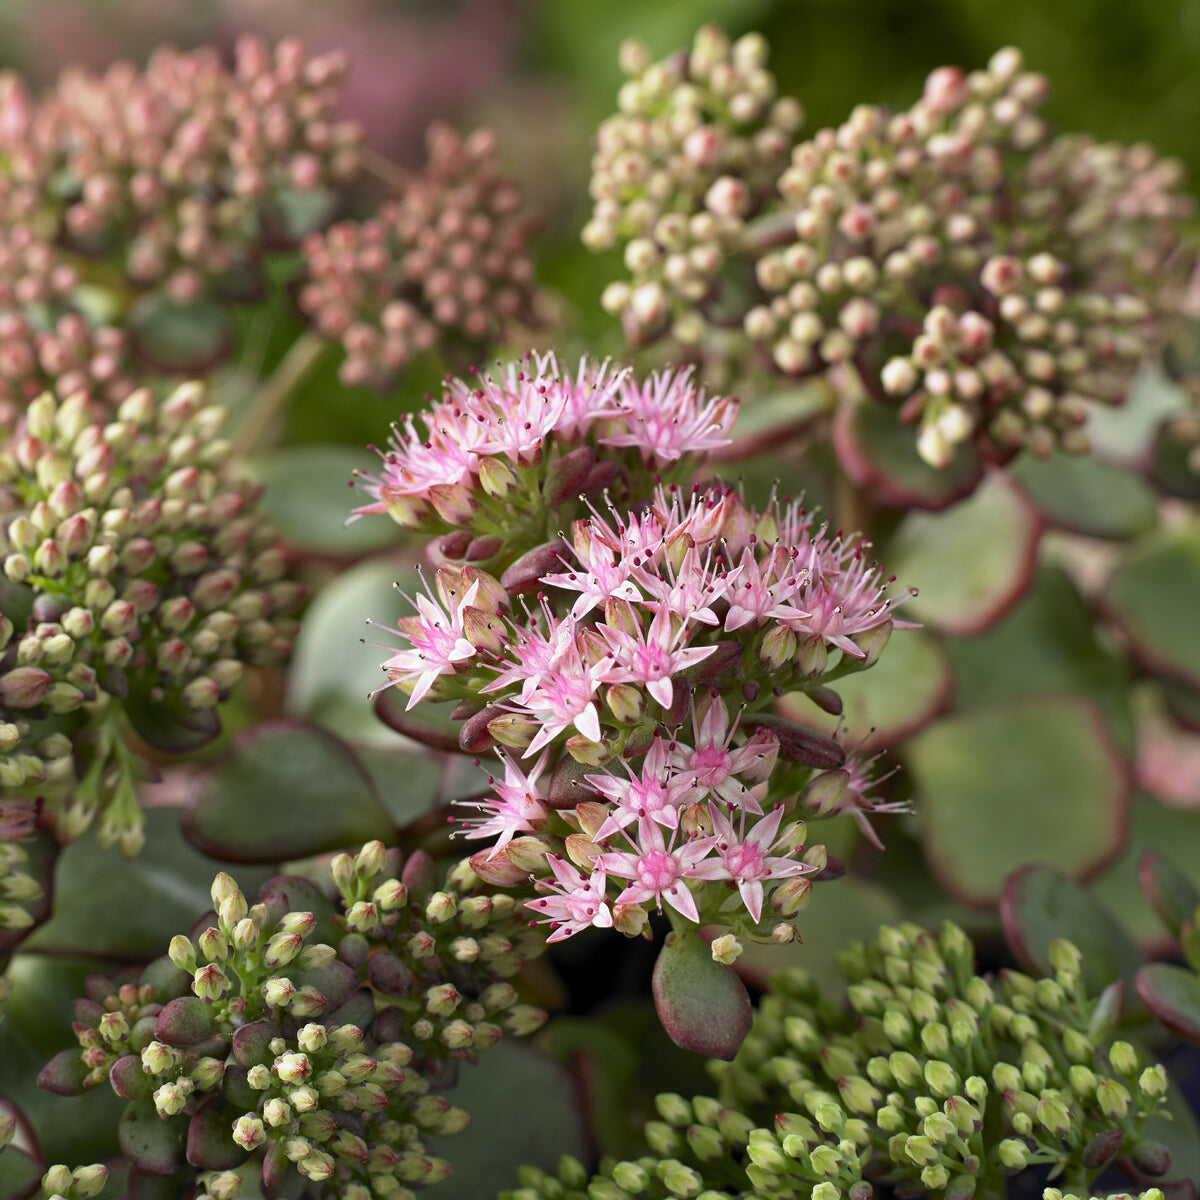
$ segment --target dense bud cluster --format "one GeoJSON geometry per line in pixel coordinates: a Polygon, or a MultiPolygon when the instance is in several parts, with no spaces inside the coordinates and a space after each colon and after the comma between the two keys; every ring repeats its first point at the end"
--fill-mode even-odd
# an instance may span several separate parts
{"type": "Polygon", "coordinates": [[[602,298],[606,310],[620,316],[629,341],[636,344],[668,331],[689,347],[704,338],[719,298],[722,271],[727,255],[741,251],[745,221],[757,213],[774,188],[804,114],[796,100],[777,98],[775,80],[766,67],[767,46],[760,34],[749,34],[732,43],[720,30],[709,25],[698,32],[691,50],[653,64],[642,45],[628,41],[621,48],[621,65],[628,78],[618,95],[619,114],[606,120],[598,130],[590,191],[596,206],[582,236],[587,247],[600,252],[622,244],[629,280],[611,284],[602,298]]]}
{"type": "Polygon", "coordinates": [[[232,72],[211,47],[189,52],[159,49],[143,71],[119,62],[99,77],[78,69],[66,73],[49,93],[33,102],[11,75],[5,79],[2,141],[16,186],[49,206],[68,248],[84,256],[112,254],[137,288],[160,287],[178,304],[191,303],[213,285],[243,290],[262,247],[272,238],[293,237],[317,215],[313,205],[328,209],[331,189],[349,181],[358,170],[358,129],[334,118],[338,86],[347,66],[343,55],[307,56],[296,39],[283,40],[272,52],[252,37],[239,40],[232,72]]]}
{"type": "Polygon", "coordinates": [[[400,1200],[449,1174],[449,1164],[429,1153],[425,1137],[459,1132],[470,1116],[433,1092],[453,1082],[458,1064],[495,1044],[505,1033],[528,1034],[544,1021],[545,1013],[521,1003],[507,979],[540,950],[541,941],[515,918],[512,898],[490,895],[463,863],[443,879],[430,858],[419,852],[406,862],[376,841],[329,864],[338,905],[312,884],[292,876],[269,881],[251,905],[228,875],[218,875],[212,887],[214,910],[135,981],[120,985],[98,976],[89,977],[87,998],[76,1002],[74,1028],[83,1051],[63,1051],[47,1065],[39,1081],[50,1090],[70,1095],[106,1082],[128,1103],[121,1123],[122,1147],[135,1172],[170,1175],[181,1190],[195,1181],[216,1200],[237,1195],[231,1171],[253,1154],[270,1193],[296,1173],[326,1196],[349,1200],[400,1200]]]}
{"type": "MultiPolygon", "coordinates": [[[[376,501],[359,512],[386,512],[415,528],[447,529],[439,548],[476,562],[442,562],[435,584],[393,631],[408,644],[383,665],[390,683],[409,694],[408,711],[425,699],[458,701],[459,747],[470,754],[502,746],[503,779],[464,823],[469,836],[496,840],[471,860],[483,877],[511,886],[538,872],[541,897],[530,903],[561,939],[591,925],[642,933],[649,908],[665,905],[687,923],[715,921],[773,941],[793,934],[786,922],[808,901],[811,875],[825,866],[824,848],[805,844],[802,818],[866,806],[838,743],[770,712],[783,691],[803,691],[828,711],[839,705],[826,683],[874,663],[888,638],[899,598],[866,556],[867,547],[821,526],[800,504],[776,502],[755,512],[729,487],[649,487],[646,469],[672,470],[721,443],[734,411],[730,401],[697,393],[687,373],[653,376],[646,384],[585,365],[575,380],[560,377],[551,358],[526,375],[515,368],[473,390],[455,381],[443,403],[424,419],[430,437],[396,435],[381,478],[366,483],[376,501]],[[599,469],[621,498],[608,493],[608,512],[574,499],[599,469]],[[574,510],[570,535],[542,542],[574,510]]],[[[420,737],[419,723],[393,712],[391,723],[420,737]]],[[[714,952],[725,962],[736,956],[736,937],[714,952]]]]}
{"type": "Polygon", "coordinates": [[[0,635],[5,651],[0,670],[0,782],[6,792],[29,787],[52,794],[77,793],[65,834],[76,834],[104,802],[103,835],[135,849],[141,824],[126,773],[110,795],[110,757],[124,752],[112,721],[124,710],[135,721],[144,708],[173,713],[197,729],[215,721],[212,708],[228,696],[248,666],[280,662],[289,654],[303,588],[286,578],[283,550],[255,507],[259,491],[227,472],[228,443],[217,437],[225,411],[205,404],[200,386],[183,384],[160,403],[144,388],[128,396],[109,423],[93,423],[83,392],[60,402],[48,394],[35,400],[0,456],[0,514],[4,517],[3,568],[6,579],[0,635]],[[77,787],[70,736],[89,725],[98,730],[86,775],[77,787]]]}
{"type": "Polygon", "coordinates": [[[20,408],[47,389],[63,399],[83,389],[109,411],[132,391],[131,354],[168,370],[196,370],[227,353],[232,335],[227,305],[262,294],[264,254],[295,242],[329,218],[339,193],[358,171],[358,129],[335,118],[338,87],[347,66],[342,55],[307,56],[296,40],[284,40],[272,52],[250,37],[237,42],[234,70],[227,69],[214,49],[158,51],[143,71],[121,62],[99,76],[77,69],[66,72],[49,92],[34,100],[13,74],[0,75],[0,146],[7,168],[0,186],[0,426],[11,427],[20,408]]]}
{"type": "Polygon", "coordinates": [[[32,834],[36,817],[34,805],[24,800],[8,800],[0,804],[0,930],[27,929],[33,924],[34,918],[29,910],[29,904],[43,897],[43,888],[34,875],[26,869],[30,861],[27,851],[17,841],[32,834]]]}
{"type": "Polygon", "coordinates": [[[51,1165],[41,1178],[41,1191],[46,1200],[94,1200],[103,1190],[107,1181],[108,1170],[104,1164],[96,1163],[71,1169],[63,1164],[51,1165]]]}
{"type": "MultiPolygon", "coordinates": [[[[975,1194],[1002,1194],[1006,1177],[1046,1164],[1086,1197],[1089,1182],[1121,1154],[1169,1174],[1169,1157],[1142,1136],[1145,1119],[1162,1108],[1168,1084],[1163,1067],[1143,1063],[1130,1043],[1111,1040],[1119,999],[1088,997],[1080,981],[1081,956],[1068,942],[1053,943],[1054,976],[1039,981],[1010,971],[991,981],[973,973],[969,939],[948,923],[937,938],[910,926],[882,929],[875,942],[855,945],[841,957],[850,999],[849,1013],[821,1000],[812,981],[799,970],[775,975],[737,1060],[709,1063],[720,1084],[720,1098],[659,1095],[659,1119],[646,1125],[647,1156],[605,1166],[592,1180],[580,1163],[564,1157],[556,1176],[526,1168],[519,1188],[502,1194],[502,1200],[667,1200],[670,1196],[725,1200],[752,1196],[772,1200],[871,1200],[878,1185],[889,1194],[968,1200],[975,1194]]],[[[1061,1191],[1048,1188],[1044,1200],[1067,1200],[1061,1191]]],[[[1157,1200],[1164,1192],[1150,1188],[1141,1200],[1157,1200]]]]}
{"type": "MultiPolygon", "coordinates": [[[[1181,168],[1145,147],[1101,144],[1080,135],[1053,136],[1039,111],[1049,91],[1045,78],[1025,70],[1017,50],[1003,49],[979,72],[942,68],[929,75],[923,97],[905,112],[861,104],[839,128],[822,129],[792,150],[790,165],[777,173],[778,194],[747,209],[759,217],[729,233],[711,261],[735,252],[758,286],[742,286],[732,313],[771,369],[791,377],[824,373],[853,402],[852,368],[870,395],[897,408],[898,420],[915,425],[918,451],[929,464],[944,468],[962,443],[973,443],[992,458],[1005,458],[1022,446],[1042,456],[1059,447],[1077,453],[1088,446],[1082,428],[1090,403],[1122,403],[1137,363],[1162,340],[1185,284],[1179,234],[1192,204],[1178,189],[1181,168]]],[[[687,262],[686,234],[694,221],[716,222],[709,192],[667,191],[645,228],[636,228],[617,206],[608,224],[593,219],[584,240],[598,249],[622,240],[636,284],[612,283],[605,299],[635,344],[667,330],[670,281],[677,269],[693,302],[710,293],[673,261],[687,262]]],[[[609,123],[601,127],[598,178],[608,191],[618,191],[614,167],[604,153],[609,123]]],[[[738,348],[710,341],[705,352],[730,358],[738,348]]],[[[611,127],[623,132],[631,119],[620,115],[611,127]]]]}
{"type": "Polygon", "coordinates": [[[324,233],[310,235],[303,244],[308,274],[299,302],[320,333],[341,343],[347,353],[340,374],[345,384],[385,386],[415,354],[438,343],[449,345],[459,338],[473,345],[498,340],[514,325],[532,325],[536,318],[532,263],[524,252],[533,224],[522,208],[518,184],[500,174],[494,135],[483,129],[462,140],[449,126],[436,122],[427,132],[428,163],[403,181],[398,198],[386,201],[366,222],[341,222],[324,233]]]}

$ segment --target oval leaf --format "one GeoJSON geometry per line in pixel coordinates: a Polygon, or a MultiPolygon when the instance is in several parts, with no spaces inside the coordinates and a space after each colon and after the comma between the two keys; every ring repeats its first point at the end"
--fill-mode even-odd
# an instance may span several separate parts
{"type": "Polygon", "coordinates": [[[45,1164],[41,1163],[23,1150],[10,1145],[0,1155],[0,1200],[24,1200],[37,1192],[40,1181],[45,1169],[45,1164]]]}
{"type": "MultiPolygon", "coordinates": [[[[870,753],[914,734],[945,708],[955,684],[945,653],[935,638],[921,630],[895,632],[877,663],[869,670],[848,677],[832,685],[844,704],[840,724],[842,743],[859,746],[859,752],[870,753]]],[[[819,709],[801,692],[784,697],[777,708],[785,717],[811,725],[831,735],[839,728],[839,719],[819,709]]]]}
{"type": "Polygon", "coordinates": [[[965,902],[982,905],[995,902],[1007,874],[1028,863],[1041,861],[1079,878],[1099,870],[1120,850],[1125,832],[1128,792],[1125,766],[1113,748],[1104,720],[1094,705],[1073,697],[1029,699],[1009,706],[949,717],[926,729],[907,745],[905,755],[915,786],[915,809],[922,817],[927,858],[944,885],[965,902]]]}
{"type": "Polygon", "coordinates": [[[1174,938],[1178,939],[1184,922],[1192,918],[1200,904],[1200,892],[1172,861],[1157,850],[1146,850],[1138,862],[1138,880],[1145,895],[1174,938]]]}
{"type": "Polygon", "coordinates": [[[917,452],[913,426],[901,424],[892,408],[864,398],[854,403],[839,405],[835,411],[832,429],[833,446],[844,469],[853,482],[883,504],[894,507],[939,510],[970,494],[978,484],[983,473],[978,457],[970,446],[960,447],[951,463],[943,470],[929,466],[917,452]]]}
{"type": "Polygon", "coordinates": [[[746,989],[732,968],[714,960],[709,947],[696,931],[673,931],[668,935],[654,967],[652,987],[657,1012],[664,1028],[675,1044],[691,1052],[728,1061],[733,1059],[751,1027],[752,1010],[746,989]]]}
{"type": "Polygon", "coordinates": [[[1200,1043],[1200,974],[1182,967],[1163,963],[1153,963],[1140,968],[1135,979],[1135,987],[1146,1008],[1168,1028],[1181,1037],[1191,1042],[1200,1043]]]}
{"type": "Polygon", "coordinates": [[[251,473],[266,486],[261,507],[287,545],[308,553],[353,558],[396,545],[399,531],[395,523],[385,517],[365,517],[346,524],[357,495],[347,485],[353,474],[368,465],[363,451],[334,443],[282,447],[250,464],[251,473]]]}
{"type": "Polygon", "coordinates": [[[1012,468],[1011,475],[1028,499],[1050,524],[1087,536],[1123,541],[1154,529],[1158,519],[1158,506],[1156,494],[1140,477],[1129,471],[1091,456],[1060,454],[1044,459],[1024,454],[1012,468]]]}
{"type": "Polygon", "coordinates": [[[944,632],[963,634],[977,633],[992,626],[1026,593],[1032,581],[1042,520],[1005,478],[995,473],[967,500],[942,513],[910,513],[900,525],[885,555],[889,568],[907,586],[915,587],[919,593],[905,606],[904,615],[925,622],[944,632]]]}
{"type": "Polygon", "coordinates": [[[1138,541],[1112,572],[1105,595],[1105,607],[1127,637],[1134,657],[1149,671],[1175,679],[1194,689],[1200,689],[1200,623],[1197,619],[1197,598],[1200,594],[1200,520],[1176,528],[1160,530],[1138,541]]]}
{"type": "Polygon", "coordinates": [[[1144,959],[1113,917],[1087,891],[1057,870],[1036,864],[1017,871],[1005,881],[1000,900],[1001,921],[1008,944],[1024,968],[1037,975],[1052,974],[1048,950],[1053,938],[1062,937],[1074,943],[1084,956],[1084,975],[1092,995],[1118,980],[1130,980],[1144,959]]]}
{"type": "Polygon", "coordinates": [[[233,341],[233,323],[225,307],[204,298],[188,305],[178,305],[162,295],[153,294],[140,298],[131,308],[128,319],[131,346],[137,355],[156,369],[172,373],[189,374],[203,372],[227,356],[233,341]]]}
{"type": "Polygon", "coordinates": [[[183,820],[185,835],[202,852],[236,862],[262,863],[302,857],[391,837],[395,830],[367,774],[348,745],[321,728],[299,722],[275,721],[252,728],[236,740],[228,755],[198,781],[183,820]]]}
{"type": "Polygon", "coordinates": [[[151,1175],[167,1175],[172,1173],[180,1161],[183,1147],[183,1129],[179,1120],[174,1119],[164,1120],[159,1117],[152,1102],[144,1101],[128,1104],[118,1125],[118,1138],[123,1154],[137,1167],[151,1175]]]}

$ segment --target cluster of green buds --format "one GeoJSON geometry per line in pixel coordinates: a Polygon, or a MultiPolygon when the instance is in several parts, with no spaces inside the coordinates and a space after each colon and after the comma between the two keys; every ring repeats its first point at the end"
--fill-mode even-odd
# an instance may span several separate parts
{"type": "Polygon", "coordinates": [[[719,283],[727,256],[741,252],[745,225],[772,195],[804,113],[797,100],[777,97],[775,79],[766,67],[768,48],[760,34],[748,34],[732,43],[718,28],[707,26],[698,31],[691,50],[654,63],[643,45],[627,40],[619,51],[626,80],[618,96],[619,111],[598,129],[590,188],[595,210],[582,235],[587,248],[602,252],[622,244],[629,278],[609,285],[602,298],[606,310],[620,317],[629,342],[637,345],[668,331],[685,346],[694,346],[721,326],[719,283]]]}
{"type": "Polygon", "coordinates": [[[277,876],[250,903],[227,874],[218,875],[212,887],[214,910],[170,943],[169,953],[126,983],[90,976],[85,998],[76,1002],[74,1031],[80,1046],[56,1054],[38,1079],[42,1086],[59,1094],[77,1094],[106,1082],[127,1103],[117,1134],[133,1172],[170,1178],[180,1191],[196,1185],[217,1200],[231,1200],[238,1190],[234,1171],[253,1157],[268,1193],[301,1180],[340,1200],[400,1200],[448,1175],[450,1166],[430,1153],[424,1139],[461,1131],[470,1116],[435,1092],[453,1083],[458,1063],[494,1045],[504,1033],[529,1033],[545,1020],[544,1012],[520,1003],[508,978],[540,948],[540,940],[518,930],[511,899],[487,895],[463,866],[444,879],[423,852],[406,860],[376,842],[332,860],[325,891],[302,877],[277,876]]]}
{"type": "MultiPolygon", "coordinates": [[[[757,194],[749,179],[721,178],[707,191],[665,187],[656,206],[640,193],[659,177],[670,178],[667,164],[625,145],[643,136],[650,147],[686,106],[665,81],[678,80],[684,55],[647,68],[620,92],[622,114],[601,126],[595,180],[598,216],[585,228],[584,242],[597,250],[622,242],[634,281],[611,284],[604,297],[635,345],[667,333],[693,347],[707,328],[698,312],[673,310],[686,301],[726,328],[722,337],[705,337],[704,354],[735,364],[749,343],[768,369],[790,377],[826,375],[849,404],[864,391],[916,429],[917,450],[933,467],[944,467],[968,444],[999,460],[1024,447],[1036,454],[1087,449],[1082,427],[1090,404],[1123,402],[1138,361],[1162,342],[1183,294],[1188,263],[1179,246],[1191,201],[1179,191],[1180,167],[1146,147],[1100,144],[1080,135],[1053,136],[1040,111],[1049,91],[1046,78],[1025,70],[1019,51],[1006,47],[974,73],[945,67],[930,74],[922,97],[904,112],[860,104],[840,127],[823,129],[791,150],[791,164],[775,171],[775,195],[757,194]],[[696,221],[725,231],[713,249],[697,258],[688,238],[696,221]]],[[[760,64],[766,53],[762,39],[749,34],[733,47],[760,64]]],[[[694,85],[681,88],[694,104],[694,85]]]]}
{"type": "Polygon", "coordinates": [[[51,1165],[41,1178],[41,1191],[46,1200],[91,1200],[101,1194],[107,1181],[108,1170],[101,1162],[71,1169],[63,1164],[51,1165]]]}
{"type": "Polygon", "coordinates": [[[1118,1155],[1130,1156],[1141,1171],[1163,1176],[1170,1168],[1170,1155],[1145,1135],[1147,1122],[1164,1104],[1169,1081],[1161,1065],[1147,1065],[1129,1042],[1111,1040],[1120,1002],[1120,985],[1090,997],[1082,981],[1082,957],[1074,946],[1059,938],[1050,947],[1053,976],[1037,980],[1011,970],[990,981],[974,973],[969,938],[948,922],[936,938],[913,925],[883,928],[874,942],[854,944],[838,960],[848,984],[850,1012],[841,1014],[822,1005],[810,980],[800,975],[777,977],[737,1061],[714,1065],[724,1102],[738,1105],[765,1124],[775,1113],[774,1125],[750,1135],[748,1175],[767,1193],[790,1184],[826,1185],[823,1197],[868,1196],[871,1181],[960,1200],[1000,1186],[1004,1177],[1039,1164],[1083,1188],[1118,1155]]]}
{"type": "Polygon", "coordinates": [[[427,132],[428,162],[401,182],[399,196],[384,203],[375,215],[362,222],[346,221],[306,238],[302,246],[308,274],[298,299],[320,334],[340,342],[346,354],[339,373],[344,383],[385,387],[413,356],[437,344],[447,351],[460,342],[474,350],[501,337],[514,326],[536,323],[533,265],[524,251],[534,224],[522,207],[519,186],[500,172],[494,134],[482,129],[463,139],[445,123],[434,123],[427,132]]]}
{"type": "Polygon", "coordinates": [[[16,930],[29,928],[34,922],[34,918],[28,906],[31,902],[41,899],[43,895],[42,886],[34,876],[23,869],[29,862],[29,855],[16,841],[0,841],[0,930],[16,930]]]}
{"type": "MultiPolygon", "coordinates": [[[[1164,1105],[1168,1079],[1161,1065],[1146,1065],[1131,1044],[1111,1037],[1120,1004],[1120,984],[1096,998],[1086,995],[1079,951],[1062,939],[1051,945],[1052,976],[1037,980],[1009,971],[993,981],[975,974],[969,939],[948,922],[936,938],[911,925],[883,928],[873,942],[853,945],[839,958],[848,985],[849,1009],[822,998],[813,980],[799,969],[775,974],[737,1059],[708,1063],[719,1084],[718,1098],[659,1095],[658,1119],[645,1126],[646,1156],[625,1162],[606,1162],[592,1179],[580,1163],[565,1157],[555,1174],[528,1168],[502,1200],[730,1200],[752,1196],[770,1200],[871,1200],[879,1186],[890,1195],[970,1200],[973,1195],[1003,1195],[1005,1180],[1029,1167],[1046,1168],[1081,1197],[1104,1167],[1121,1156],[1144,1175],[1166,1177],[1171,1165],[1166,1148],[1144,1137],[1146,1122],[1164,1105]]],[[[1062,1192],[1049,1188],[1044,1200],[1067,1200],[1062,1192]]],[[[1156,1200],[1164,1193],[1152,1187],[1141,1200],[1156,1200]]]]}
{"type": "Polygon", "coordinates": [[[281,662],[288,655],[305,589],[286,578],[285,552],[256,508],[259,489],[233,477],[227,467],[229,444],[218,436],[225,410],[206,404],[202,387],[185,383],[160,402],[145,388],[130,394],[110,423],[93,422],[83,392],[60,402],[47,393],[32,403],[19,430],[0,451],[0,516],[3,520],[3,597],[0,603],[0,782],[5,794],[39,794],[71,806],[55,813],[61,837],[75,837],[102,809],[101,838],[131,854],[140,846],[142,825],[121,725],[125,717],[146,740],[171,751],[204,741],[219,729],[215,711],[249,667],[281,662]]]}

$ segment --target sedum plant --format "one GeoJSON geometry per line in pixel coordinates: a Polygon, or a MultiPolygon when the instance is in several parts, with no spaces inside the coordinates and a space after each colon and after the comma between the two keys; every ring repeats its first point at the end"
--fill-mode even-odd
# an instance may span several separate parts
{"type": "Polygon", "coordinates": [[[1195,251],[1180,167],[1152,150],[1054,130],[1044,114],[1050,83],[1007,48],[977,71],[940,67],[908,108],[859,105],[842,124],[813,132],[765,38],[706,28],[665,59],[627,40],[616,112],[596,131],[591,183],[509,165],[523,140],[430,125],[423,162],[393,165],[364,142],[346,57],[244,38],[93,72],[73,68],[41,92],[0,79],[0,1197],[403,1200],[700,1198],[1098,1197],[1136,1186],[1142,1200],[1186,1200],[1200,1175],[1200,1131],[1184,1085],[1200,1029],[1194,772],[1200,684],[1193,363],[1195,251]],[[587,186],[593,208],[582,239],[609,267],[539,246],[522,191],[548,202],[550,230],[587,186]]]}

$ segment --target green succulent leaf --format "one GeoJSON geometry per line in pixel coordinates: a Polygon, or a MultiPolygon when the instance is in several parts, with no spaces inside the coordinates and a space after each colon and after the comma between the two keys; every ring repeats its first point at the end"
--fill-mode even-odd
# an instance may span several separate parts
{"type": "Polygon", "coordinates": [[[1106,608],[1128,639],[1134,657],[1149,671],[1180,682],[1193,689],[1200,689],[1200,623],[1197,619],[1197,598],[1200,594],[1200,520],[1192,520],[1175,528],[1156,531],[1135,542],[1110,577],[1105,596],[1106,608]]]}
{"type": "Polygon", "coordinates": [[[1073,697],[1031,698],[1008,705],[949,717],[927,728],[906,746],[905,756],[914,785],[915,807],[922,817],[926,853],[936,875],[953,894],[971,904],[989,904],[995,901],[1008,874],[1029,862],[1044,862],[1077,877],[1097,871],[1119,851],[1125,832],[1128,791],[1125,765],[1116,752],[1101,713],[1094,705],[1073,697]]]}
{"type": "Polygon", "coordinates": [[[1005,882],[1000,901],[1001,920],[1007,942],[1021,963],[1034,974],[1052,974],[1049,953],[1050,943],[1059,936],[1073,942],[1083,955],[1085,979],[1090,992],[1098,992],[1116,980],[1130,981],[1144,958],[1113,917],[1088,891],[1062,873],[1047,866],[1033,865],[1014,872],[1005,882]]]}
{"type": "Polygon", "coordinates": [[[128,325],[132,347],[139,357],[157,369],[178,374],[197,374],[209,369],[227,355],[233,342],[234,327],[227,308],[213,300],[201,299],[187,305],[179,305],[161,294],[150,294],[136,301],[129,314],[128,325]]]}
{"type": "Polygon", "coordinates": [[[1136,990],[1148,1010],[1170,1030],[1186,1040],[1200,1044],[1200,974],[1187,968],[1165,963],[1152,963],[1142,967],[1137,973],[1135,981],[1136,990]]]}
{"type": "Polygon", "coordinates": [[[886,553],[888,567],[907,586],[915,587],[919,593],[905,607],[904,616],[923,621],[943,632],[966,635],[990,628],[1025,594],[1031,584],[1042,520],[1027,502],[1001,475],[992,475],[968,499],[941,513],[911,512],[903,519],[886,553]]]}
{"type": "Polygon", "coordinates": [[[1138,475],[1094,457],[1059,453],[1043,460],[1026,454],[1012,467],[1012,476],[1025,494],[1051,525],[1088,536],[1117,540],[1127,539],[1149,532],[1158,522],[1158,507],[1156,494],[1138,475]]]}
{"type": "Polygon", "coordinates": [[[227,755],[198,781],[182,821],[187,838],[202,852],[234,862],[266,863],[298,858],[392,836],[395,828],[368,774],[350,747],[323,728],[302,722],[277,721],[261,724],[237,738],[227,755]]]}

